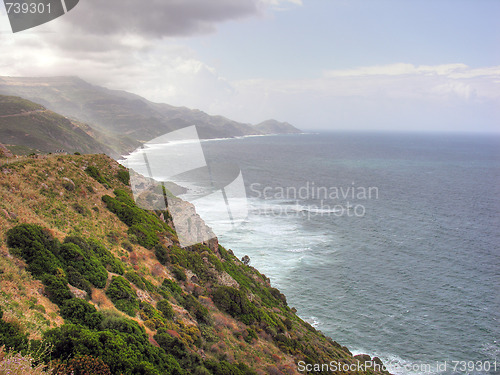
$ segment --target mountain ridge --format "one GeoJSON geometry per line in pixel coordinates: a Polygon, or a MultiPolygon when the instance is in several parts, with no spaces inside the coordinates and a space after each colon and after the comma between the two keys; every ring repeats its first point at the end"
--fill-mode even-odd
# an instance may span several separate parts
{"type": "Polygon", "coordinates": [[[49,110],[38,104],[16,96],[6,96],[0,95],[0,141],[14,153],[44,153],[57,152],[104,153],[114,156],[118,156],[112,149],[99,142],[90,127],[67,118],[49,110]]]}
{"type": "Polygon", "coordinates": [[[246,123],[241,123],[219,115],[213,116],[199,110],[173,106],[165,103],[154,103],[138,95],[126,91],[114,90],[91,84],[77,77],[0,77],[0,94],[19,96],[40,104],[53,111],[80,122],[87,124],[110,138],[119,137],[121,141],[119,144],[108,144],[116,152],[122,154],[130,152],[136,148],[138,143],[143,143],[171,131],[191,125],[196,125],[201,139],[237,137],[247,135],[259,135],[272,134],[281,129],[281,133],[296,133],[301,131],[288,124],[282,123],[281,127],[275,124],[272,128],[265,126],[256,126],[246,123]]]}

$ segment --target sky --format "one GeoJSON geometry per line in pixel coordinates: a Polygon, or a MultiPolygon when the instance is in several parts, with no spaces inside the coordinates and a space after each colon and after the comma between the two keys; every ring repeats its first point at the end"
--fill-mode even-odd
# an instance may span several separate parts
{"type": "Polygon", "coordinates": [[[153,101],[194,108],[247,123],[257,123],[270,118],[289,122],[304,130],[363,130],[500,132],[500,0],[148,0],[80,0],[79,4],[67,14],[47,24],[14,34],[11,30],[5,8],[0,4],[0,76],[38,76],[75,75],[97,85],[133,92],[153,101]]]}

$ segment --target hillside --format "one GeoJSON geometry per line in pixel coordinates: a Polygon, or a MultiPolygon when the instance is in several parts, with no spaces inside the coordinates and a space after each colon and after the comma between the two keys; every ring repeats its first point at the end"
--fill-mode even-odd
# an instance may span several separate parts
{"type": "MultiPolygon", "coordinates": [[[[120,144],[109,144],[119,153],[125,153],[134,150],[138,141],[142,143],[171,131],[191,125],[197,125],[201,138],[216,138],[266,134],[253,125],[237,122],[221,116],[212,116],[202,111],[151,102],[137,95],[123,91],[111,90],[98,86],[92,85],[76,77],[27,78],[23,77],[0,77],[0,94],[19,96],[41,104],[47,108],[68,117],[88,124],[93,128],[110,137],[117,136],[120,140],[120,144]]],[[[282,127],[285,133],[301,131],[290,126],[282,127]]]]}
{"type": "Polygon", "coordinates": [[[106,153],[112,155],[117,155],[110,148],[102,144],[89,134],[93,131],[84,125],[68,119],[47,109],[40,105],[18,97],[0,95],[0,141],[8,148],[16,154],[28,154],[33,152],[54,153],[59,150],[64,150],[68,152],[93,153],[106,153]]]}
{"type": "Polygon", "coordinates": [[[302,132],[290,124],[286,122],[280,122],[276,120],[272,119],[255,125],[255,128],[265,134],[297,134],[302,132]]]}
{"type": "Polygon", "coordinates": [[[21,351],[50,346],[49,353],[40,358],[46,362],[52,359],[53,374],[68,375],[72,372],[90,374],[272,374],[327,373],[380,374],[376,371],[322,371],[298,372],[297,363],[357,365],[367,357],[354,358],[347,348],[326,337],[297,316],[284,295],[270,285],[269,279],[237,258],[215,240],[181,249],[167,212],[141,210],[134,204],[128,184],[128,171],[105,155],[50,155],[18,160],[0,160],[0,343],[21,351]]]}

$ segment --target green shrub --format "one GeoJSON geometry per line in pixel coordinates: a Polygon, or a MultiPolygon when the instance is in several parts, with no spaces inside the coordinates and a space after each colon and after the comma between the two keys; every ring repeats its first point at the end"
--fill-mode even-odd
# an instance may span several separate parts
{"type": "Polygon", "coordinates": [[[96,240],[92,239],[84,239],[80,237],[76,236],[69,236],[65,238],[64,243],[72,243],[78,245],[79,247],[87,257],[95,256],[100,262],[108,271],[122,275],[124,273],[124,269],[122,263],[107,249],[100,243],[96,240]]]}
{"type": "Polygon", "coordinates": [[[164,279],[162,283],[162,288],[171,292],[175,294],[182,294],[183,292],[182,288],[174,281],[169,279],[164,279]]]}
{"type": "Polygon", "coordinates": [[[279,291],[278,289],[274,288],[270,288],[269,290],[272,296],[276,299],[280,301],[283,305],[287,306],[287,303],[286,296],[279,291]]]}
{"type": "Polygon", "coordinates": [[[90,298],[92,291],[92,284],[79,272],[74,268],[70,265],[67,269],[67,277],[69,284],[77,288],[85,291],[90,298]]]}
{"type": "Polygon", "coordinates": [[[145,290],[151,293],[158,293],[159,291],[157,287],[152,283],[144,277],[141,277],[142,281],[144,284],[144,290],[145,290]]]}
{"type": "Polygon", "coordinates": [[[100,329],[105,330],[112,330],[123,333],[139,336],[145,336],[145,332],[144,328],[140,326],[137,322],[112,313],[107,313],[109,314],[104,315],[100,323],[100,329]]]}
{"type": "Polygon", "coordinates": [[[67,242],[61,245],[59,252],[61,258],[67,267],[71,266],[89,281],[90,283],[99,288],[104,288],[106,284],[108,275],[107,271],[97,258],[92,254],[83,250],[76,244],[67,242]]]}
{"type": "Polygon", "coordinates": [[[111,300],[114,304],[116,308],[126,313],[131,316],[135,316],[136,313],[139,306],[139,302],[136,294],[131,287],[128,281],[124,278],[120,276],[113,276],[113,277],[106,291],[106,293],[111,300]]]}
{"type": "Polygon", "coordinates": [[[246,335],[245,340],[247,343],[251,343],[253,339],[258,339],[258,337],[256,333],[252,328],[249,327],[246,329],[247,333],[247,337],[246,335]]]}
{"type": "Polygon", "coordinates": [[[79,324],[86,326],[92,329],[99,328],[102,322],[103,318],[101,313],[97,311],[95,307],[89,303],[81,299],[75,298],[64,301],[62,305],[60,312],[61,316],[70,323],[79,324]]]}
{"type": "Polygon", "coordinates": [[[187,279],[187,277],[184,271],[181,267],[177,265],[173,265],[172,269],[172,273],[173,273],[175,278],[180,281],[186,281],[187,279]]]}
{"type": "Polygon", "coordinates": [[[55,274],[61,269],[62,265],[54,254],[58,254],[59,243],[47,230],[37,225],[27,224],[22,224],[11,229],[7,233],[7,245],[11,248],[13,253],[22,257],[28,264],[28,269],[34,276],[39,278],[45,274],[55,274]]]}
{"type": "Polygon", "coordinates": [[[68,181],[64,181],[62,184],[63,188],[67,190],[69,192],[73,192],[75,189],[75,185],[68,181]]]}
{"type": "Polygon", "coordinates": [[[172,336],[164,329],[158,329],[157,333],[154,338],[161,348],[165,350],[166,352],[170,353],[176,357],[181,358],[187,355],[187,350],[185,344],[177,338],[172,336]]]}
{"type": "Polygon", "coordinates": [[[257,309],[248,299],[244,292],[232,287],[222,286],[217,289],[213,295],[213,300],[215,304],[220,310],[224,311],[248,325],[261,320],[261,317],[257,309]]]}
{"type": "Polygon", "coordinates": [[[183,296],[180,302],[184,308],[190,312],[200,323],[211,324],[211,320],[210,315],[208,309],[199,302],[198,299],[191,294],[187,294],[183,296]]]}
{"type": "Polygon", "coordinates": [[[79,325],[67,324],[44,333],[44,339],[48,345],[52,345],[52,358],[57,359],[73,358],[83,354],[101,359],[110,369],[112,374],[134,375],[138,374],[159,375],[165,374],[180,375],[186,375],[190,373],[183,370],[173,356],[166,353],[164,349],[153,346],[149,341],[147,335],[139,332],[131,325],[126,324],[117,329],[99,331],[91,330],[79,325]],[[130,332],[123,332],[119,330],[125,330],[130,332]],[[146,368],[149,372],[144,372],[146,368]]]}
{"type": "Polygon", "coordinates": [[[115,198],[106,195],[101,198],[110,211],[117,215],[117,217],[129,227],[128,235],[131,240],[133,239],[142,246],[151,249],[159,242],[157,234],[168,231],[173,232],[173,230],[157,216],[153,213],[140,209],[126,191],[118,189],[114,190],[115,198]]]}
{"type": "Polygon", "coordinates": [[[117,179],[123,183],[123,184],[128,185],[130,184],[130,175],[128,171],[129,170],[121,169],[116,174],[117,179]]]}
{"type": "Polygon", "coordinates": [[[143,224],[133,224],[127,232],[131,236],[135,236],[130,238],[135,238],[138,244],[148,249],[152,249],[159,242],[157,234],[145,225],[143,224]]]}
{"type": "Polygon", "coordinates": [[[54,275],[49,274],[45,274],[41,279],[45,286],[45,290],[50,300],[58,305],[62,305],[62,303],[66,300],[73,298],[73,296],[71,293],[67,284],[67,279],[64,277],[58,277],[54,275]]]}
{"type": "Polygon", "coordinates": [[[126,240],[121,243],[122,248],[123,248],[129,252],[132,252],[134,249],[131,242],[127,240],[126,240]]]}
{"type": "Polygon", "coordinates": [[[171,320],[174,316],[174,311],[170,303],[165,299],[161,300],[157,303],[157,309],[163,314],[164,318],[171,320]]]}
{"type": "Polygon", "coordinates": [[[145,290],[145,285],[143,281],[139,275],[135,272],[126,272],[124,276],[125,276],[125,278],[134,284],[140,289],[145,290]]]}
{"type": "Polygon", "coordinates": [[[88,175],[107,187],[109,186],[109,184],[107,180],[102,176],[98,169],[94,166],[88,166],[85,170],[85,171],[88,175]]]}
{"type": "Polygon", "coordinates": [[[169,258],[167,250],[162,244],[157,244],[154,248],[156,257],[161,264],[164,265],[168,264],[169,260],[169,258]]]}
{"type": "Polygon", "coordinates": [[[0,308],[0,347],[4,345],[7,348],[11,348],[16,351],[18,351],[26,349],[28,345],[28,340],[27,335],[23,334],[18,327],[11,323],[8,323],[2,320],[3,312],[0,308]]]}
{"type": "Polygon", "coordinates": [[[144,301],[141,301],[140,303],[141,317],[144,321],[145,320],[153,318],[160,318],[161,316],[158,310],[149,303],[144,301]]]}

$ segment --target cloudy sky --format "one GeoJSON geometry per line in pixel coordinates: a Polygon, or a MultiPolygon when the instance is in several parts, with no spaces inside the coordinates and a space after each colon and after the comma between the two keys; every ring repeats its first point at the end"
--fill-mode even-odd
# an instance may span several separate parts
{"type": "Polygon", "coordinates": [[[150,0],[80,0],[79,5],[66,15],[40,27],[12,34],[4,6],[0,5],[0,75],[27,76],[76,75],[94,84],[133,92],[154,101],[200,109],[212,114],[221,114],[239,121],[255,123],[271,118],[290,122],[303,129],[478,131],[500,131],[500,0],[150,0]]]}

